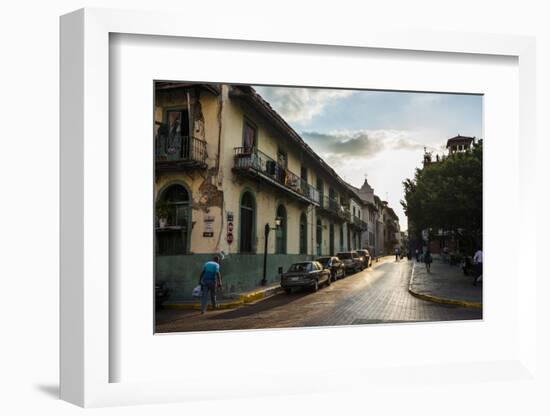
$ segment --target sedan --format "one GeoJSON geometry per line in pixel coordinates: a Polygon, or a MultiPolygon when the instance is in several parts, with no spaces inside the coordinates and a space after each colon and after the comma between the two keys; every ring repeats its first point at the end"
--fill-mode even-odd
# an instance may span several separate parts
{"type": "Polygon", "coordinates": [[[362,249],[360,250],[356,250],[359,256],[363,257],[364,261],[364,268],[368,268],[370,264],[371,260],[370,254],[368,250],[366,249],[362,249]]]}
{"type": "Polygon", "coordinates": [[[329,270],[324,269],[320,263],[316,261],[306,261],[292,264],[286,273],[282,274],[281,279],[281,286],[287,294],[291,292],[293,288],[297,287],[301,288],[305,287],[317,291],[322,284],[330,285],[331,281],[331,274],[329,270]]]}
{"type": "Polygon", "coordinates": [[[320,257],[315,260],[320,263],[326,269],[331,271],[331,281],[335,281],[344,277],[345,277],[346,273],[345,267],[342,261],[341,261],[336,257],[332,256],[327,256],[323,257],[320,257]]]}
{"type": "Polygon", "coordinates": [[[347,273],[352,272],[352,273],[357,272],[362,270],[362,263],[359,258],[358,254],[354,250],[349,252],[343,252],[337,253],[337,257],[343,262],[347,273]]]}

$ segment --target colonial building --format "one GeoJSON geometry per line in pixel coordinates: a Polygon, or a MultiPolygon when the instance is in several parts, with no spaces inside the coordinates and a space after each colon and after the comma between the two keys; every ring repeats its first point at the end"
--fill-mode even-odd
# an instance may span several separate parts
{"type": "Polygon", "coordinates": [[[402,245],[401,238],[399,221],[397,216],[393,210],[386,201],[382,201],[376,194],[366,179],[360,188],[351,187],[361,201],[362,207],[362,215],[366,223],[361,235],[361,246],[368,249],[370,253],[379,256],[385,254],[392,254],[394,250],[402,245]]]}
{"type": "Polygon", "coordinates": [[[156,253],[155,266],[156,278],[167,282],[174,298],[188,298],[198,280],[202,264],[216,254],[221,254],[224,293],[250,289],[262,283],[265,253],[267,282],[277,282],[280,270],[286,270],[291,263],[361,247],[363,234],[368,231],[363,199],[328,166],[254,89],[248,86],[157,82],[155,86],[155,149],[156,253]]]}

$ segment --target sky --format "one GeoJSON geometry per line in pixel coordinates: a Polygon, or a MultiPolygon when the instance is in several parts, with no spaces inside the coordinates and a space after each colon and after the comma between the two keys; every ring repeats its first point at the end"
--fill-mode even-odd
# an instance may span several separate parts
{"type": "Polygon", "coordinates": [[[446,140],[457,135],[482,137],[482,96],[476,95],[381,91],[325,89],[284,87],[254,86],[257,91],[341,177],[353,186],[360,187],[366,178],[378,196],[389,203],[398,216],[402,230],[407,230],[407,221],[400,202],[404,197],[402,181],[414,177],[415,168],[421,167],[425,147],[434,153],[445,154],[446,140]]]}

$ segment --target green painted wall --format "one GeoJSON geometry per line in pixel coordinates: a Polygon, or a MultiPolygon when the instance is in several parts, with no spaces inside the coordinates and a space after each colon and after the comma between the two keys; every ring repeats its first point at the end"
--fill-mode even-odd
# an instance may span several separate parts
{"type": "MultiPolygon", "coordinates": [[[[214,254],[193,254],[189,255],[157,256],[155,260],[156,264],[156,279],[166,282],[171,291],[169,300],[190,300],[192,291],[197,284],[203,264],[213,258],[214,254]]],[[[233,294],[254,289],[260,285],[263,272],[263,254],[231,254],[223,259],[220,264],[223,283],[222,297],[229,297],[233,294]]],[[[279,282],[278,268],[282,266],[285,272],[293,262],[308,260],[313,256],[292,254],[268,254],[267,261],[267,276],[268,284],[279,282]]]]}

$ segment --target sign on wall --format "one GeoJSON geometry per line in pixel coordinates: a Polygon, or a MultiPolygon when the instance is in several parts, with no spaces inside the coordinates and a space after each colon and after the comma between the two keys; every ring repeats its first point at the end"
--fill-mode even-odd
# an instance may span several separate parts
{"type": "Polygon", "coordinates": [[[233,213],[231,212],[227,212],[227,240],[228,244],[232,244],[233,240],[234,242],[233,231],[233,213]]]}
{"type": "Polygon", "coordinates": [[[213,237],[214,235],[213,225],[214,223],[214,216],[210,215],[205,215],[204,218],[203,237],[213,237]]]}

